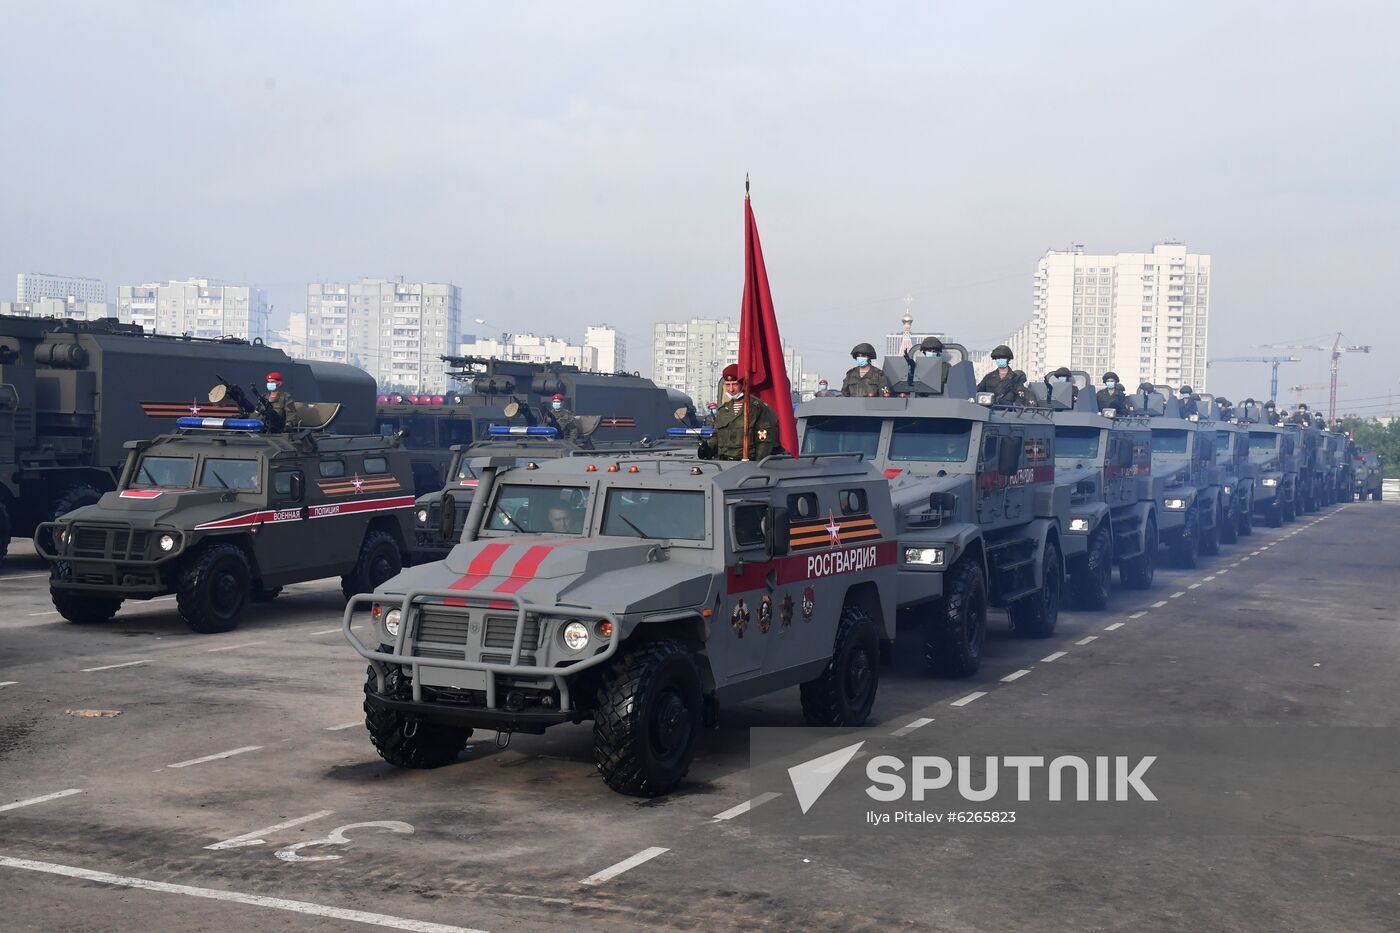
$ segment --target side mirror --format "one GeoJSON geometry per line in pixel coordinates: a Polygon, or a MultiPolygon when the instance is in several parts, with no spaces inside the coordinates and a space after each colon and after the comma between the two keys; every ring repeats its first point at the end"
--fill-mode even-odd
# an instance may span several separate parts
{"type": "Polygon", "coordinates": [[[1021,451],[1020,446],[1012,438],[1006,438],[1001,444],[998,453],[998,472],[1005,476],[1015,473],[1019,469],[1021,451]]]}
{"type": "Polygon", "coordinates": [[[225,385],[219,384],[210,389],[207,396],[208,400],[211,404],[218,404],[224,401],[228,394],[228,390],[225,385]]]}
{"type": "Polygon", "coordinates": [[[303,474],[299,472],[293,472],[290,477],[290,491],[293,499],[299,501],[303,499],[305,490],[305,483],[303,474]]]}
{"type": "Polygon", "coordinates": [[[774,507],[769,510],[764,526],[765,549],[769,558],[788,554],[789,549],[790,529],[789,515],[786,508],[774,507]]]}
{"type": "Polygon", "coordinates": [[[445,493],[441,501],[438,532],[441,538],[446,541],[451,542],[452,535],[454,530],[456,514],[456,505],[454,497],[449,493],[445,493]]]}

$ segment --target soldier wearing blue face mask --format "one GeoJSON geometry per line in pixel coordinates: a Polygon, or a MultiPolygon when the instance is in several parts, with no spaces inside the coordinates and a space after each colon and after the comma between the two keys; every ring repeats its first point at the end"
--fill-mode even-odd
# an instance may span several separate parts
{"type": "Polygon", "coordinates": [[[874,365],[875,351],[870,343],[859,343],[852,349],[851,354],[856,365],[845,374],[842,389],[842,395],[850,397],[890,396],[889,384],[884,372],[874,365]]]}
{"type": "Polygon", "coordinates": [[[284,430],[300,426],[300,419],[291,393],[283,389],[283,379],[280,372],[269,372],[265,380],[266,397],[270,408],[282,417],[284,430]]]}
{"type": "Polygon", "coordinates": [[[564,406],[564,396],[557,392],[551,399],[549,415],[560,436],[572,439],[578,436],[578,426],[576,416],[564,406]]]}
{"type": "Polygon", "coordinates": [[[1115,372],[1110,371],[1103,374],[1102,380],[1104,388],[1097,392],[1097,404],[1101,412],[1112,409],[1119,416],[1128,414],[1131,408],[1118,376],[1115,372]]]}
{"type": "MultiPolygon", "coordinates": [[[[1072,382],[1072,371],[1067,367],[1061,366],[1049,375],[1046,379],[1046,384],[1051,388],[1052,392],[1055,385],[1068,383],[1072,382]]],[[[1074,386],[1071,395],[1071,403],[1077,400],[1078,394],[1078,386],[1074,386]]]]}
{"type": "Polygon", "coordinates": [[[1011,369],[1009,365],[1013,357],[1012,351],[1006,345],[999,345],[990,353],[996,368],[984,375],[977,387],[977,392],[989,392],[993,394],[993,405],[1028,406],[1033,404],[1026,387],[1026,378],[1023,372],[1011,369]]]}

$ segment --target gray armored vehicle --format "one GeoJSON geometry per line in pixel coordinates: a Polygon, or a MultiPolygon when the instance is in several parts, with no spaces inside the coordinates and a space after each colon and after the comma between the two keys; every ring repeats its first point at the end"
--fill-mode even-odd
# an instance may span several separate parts
{"type": "Polygon", "coordinates": [[[992,407],[990,393],[977,394],[972,367],[960,345],[945,343],[945,352],[960,355],[952,364],[937,358],[919,358],[913,365],[898,356],[884,361],[892,398],[817,397],[803,404],[798,411],[802,454],[857,453],[880,467],[890,481],[900,552],[896,593],[902,621],[920,626],[925,661],[934,671],[955,676],[974,673],[980,665],[988,606],[1006,607],[1014,633],[1027,637],[1049,637],[1057,623],[1064,578],[1062,533],[1070,518],[1070,487],[1055,483],[1054,424],[1047,408],[992,407]]]}
{"type": "Polygon", "coordinates": [[[1353,455],[1354,488],[1357,498],[1364,500],[1368,497],[1374,501],[1380,501],[1382,497],[1383,479],[1383,468],[1381,458],[1376,453],[1358,446],[1353,455]]]}
{"type": "Polygon", "coordinates": [[[1256,468],[1250,457],[1250,430],[1261,416],[1262,410],[1256,403],[1244,403],[1234,412],[1235,418],[1219,420],[1216,437],[1217,461],[1223,472],[1221,494],[1223,518],[1220,528],[1221,543],[1233,544],[1242,536],[1252,535],[1256,478],[1256,468]]]}
{"type": "Polygon", "coordinates": [[[1324,437],[1329,468],[1329,486],[1327,498],[1328,503],[1349,502],[1353,500],[1354,475],[1352,461],[1353,441],[1343,431],[1333,429],[1324,432],[1324,437]]]}
{"type": "Polygon", "coordinates": [[[1298,505],[1297,431],[1284,424],[1270,424],[1261,421],[1248,424],[1249,444],[1249,457],[1255,472],[1254,513],[1270,527],[1276,528],[1296,518],[1298,505]]]}
{"type": "Polygon", "coordinates": [[[1221,527],[1224,520],[1222,497],[1222,471],[1217,463],[1216,411],[1213,397],[1205,396],[1196,400],[1197,413],[1183,418],[1180,399],[1167,387],[1159,387],[1152,394],[1138,393],[1134,403],[1136,411],[1149,415],[1152,435],[1152,476],[1162,484],[1154,488],[1158,496],[1159,535],[1179,566],[1191,568],[1197,565],[1200,554],[1214,555],[1219,552],[1221,527]]]}
{"type": "Polygon", "coordinates": [[[94,623],[109,620],[126,599],[149,599],[174,592],[181,617],[197,633],[223,632],[235,627],[251,602],[271,601],[284,585],[339,575],[346,597],[372,588],[400,571],[412,533],[411,475],[405,453],[377,435],[340,436],[316,430],[336,416],[334,405],[302,405],[303,428],[286,433],[269,433],[259,418],[181,418],[176,432],[148,440],[127,442],[128,458],[116,490],[37,529],[35,547],[51,564],[50,591],[55,608],[71,623],[94,623]]]}
{"type": "Polygon", "coordinates": [[[770,457],[758,462],[700,461],[692,455],[657,454],[634,457],[568,457],[517,468],[514,456],[474,462],[479,480],[462,539],[445,561],[413,568],[348,604],[344,624],[348,640],[371,663],[365,690],[366,725],[379,754],[396,766],[420,768],[446,764],[463,748],[474,727],[536,734],[553,725],[592,719],[596,765],[608,786],[627,795],[656,796],[676,787],[688,770],[700,728],[725,704],[798,684],[807,720],[826,726],[860,726],[871,711],[878,683],[880,644],[893,636],[895,545],[888,484],[858,457],[770,457]]]}
{"type": "Polygon", "coordinates": [[[339,428],[351,433],[370,433],[374,425],[374,380],[365,372],[342,364],[297,362],[278,349],[237,339],[205,340],[143,333],[142,327],[110,320],[85,322],[0,316],[0,555],[4,554],[11,535],[30,536],[36,527],[113,490],[126,456],[125,441],[171,430],[180,416],[235,416],[236,408],[204,402],[213,373],[239,383],[263,383],[268,372],[281,372],[287,388],[298,398],[340,403],[339,428]]]}
{"type": "Polygon", "coordinates": [[[1038,405],[1051,409],[1055,425],[1055,476],[1057,485],[1070,486],[1071,514],[1062,541],[1069,580],[1068,595],[1079,607],[1100,610],[1107,604],[1113,566],[1117,563],[1122,584],[1133,589],[1149,589],[1154,579],[1156,552],[1159,546],[1155,495],[1151,470],[1151,427],[1148,418],[1135,415],[1113,417],[1099,412],[1095,388],[1087,373],[1075,372],[1071,383],[1034,383],[1029,388],[1038,405]]]}
{"type": "Polygon", "coordinates": [[[1304,423],[1290,422],[1287,426],[1296,437],[1298,454],[1297,465],[1298,514],[1313,513],[1322,507],[1326,493],[1329,466],[1327,462],[1322,429],[1309,422],[1304,423]]]}

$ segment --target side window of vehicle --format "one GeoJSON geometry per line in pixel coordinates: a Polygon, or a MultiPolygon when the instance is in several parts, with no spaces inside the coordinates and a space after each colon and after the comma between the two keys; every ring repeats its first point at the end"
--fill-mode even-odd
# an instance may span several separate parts
{"type": "Polygon", "coordinates": [[[1000,444],[1000,436],[995,434],[987,434],[984,438],[982,446],[982,464],[996,463],[1000,444]]]}
{"type": "Polygon", "coordinates": [[[346,466],[343,460],[334,459],[330,460],[324,460],[319,463],[319,473],[322,478],[329,478],[344,477],[346,474],[346,466]]]}
{"type": "Polygon", "coordinates": [[[732,519],[734,546],[739,549],[764,545],[764,526],[768,509],[764,504],[741,504],[734,506],[731,513],[732,519]]]}
{"type": "Polygon", "coordinates": [[[791,494],[787,498],[787,506],[789,513],[792,518],[808,519],[818,517],[818,503],[816,494],[812,492],[791,494]]]}
{"type": "Polygon", "coordinates": [[[304,487],[304,476],[301,470],[282,470],[274,473],[274,491],[277,499],[287,501],[299,501],[302,497],[302,491],[304,487]]]}
{"type": "Polygon", "coordinates": [[[369,474],[381,474],[389,472],[387,458],[382,456],[366,456],[363,463],[365,472],[369,474]]]}
{"type": "Polygon", "coordinates": [[[839,504],[843,514],[858,514],[866,511],[866,497],[865,490],[858,488],[840,490],[839,496],[839,504]]]}

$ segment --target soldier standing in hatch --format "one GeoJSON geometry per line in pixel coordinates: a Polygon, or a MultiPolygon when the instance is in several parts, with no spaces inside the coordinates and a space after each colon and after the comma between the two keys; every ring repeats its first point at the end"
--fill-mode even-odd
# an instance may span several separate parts
{"type": "Polygon", "coordinates": [[[889,384],[884,372],[873,365],[875,351],[872,345],[868,343],[856,344],[851,353],[856,365],[845,374],[841,395],[849,397],[873,397],[890,395],[889,384]]]}
{"type": "Polygon", "coordinates": [[[551,399],[549,415],[560,436],[572,439],[577,437],[578,431],[577,419],[574,414],[563,406],[564,398],[563,394],[555,393],[551,399]]]}
{"type": "Polygon", "coordinates": [[[775,453],[781,453],[779,421],[771,408],[761,400],[747,394],[736,363],[728,365],[723,372],[723,387],[725,398],[716,411],[713,436],[701,440],[697,454],[703,459],[740,460],[745,459],[745,426],[747,417],[747,460],[760,460],[775,453]]]}
{"type": "Polygon", "coordinates": [[[1197,397],[1189,385],[1183,385],[1179,389],[1181,414],[1182,418],[1187,418],[1198,413],[1197,397]]]}
{"type": "MultiPolygon", "coordinates": [[[[1046,384],[1050,389],[1052,394],[1055,385],[1059,384],[1070,383],[1072,380],[1072,372],[1068,367],[1062,366],[1052,372],[1046,380],[1046,384]]],[[[1078,385],[1072,387],[1071,398],[1071,404],[1077,401],[1079,390],[1078,385]]]]}
{"type": "Polygon", "coordinates": [[[989,392],[993,394],[993,404],[1008,406],[1030,406],[1032,402],[1026,387],[1026,377],[1023,371],[1009,369],[1009,364],[1013,357],[1012,351],[1006,345],[999,345],[992,351],[991,356],[996,368],[986,374],[977,385],[977,392],[989,392]]]}
{"type": "Polygon", "coordinates": [[[1112,409],[1118,417],[1128,414],[1131,409],[1119,378],[1115,372],[1110,371],[1103,374],[1102,381],[1104,388],[1097,392],[1097,402],[1100,412],[1112,409]]]}
{"type": "Polygon", "coordinates": [[[283,389],[283,378],[281,372],[269,372],[265,379],[266,399],[271,410],[282,417],[284,430],[300,426],[300,419],[295,406],[295,402],[290,392],[283,389]]]}

